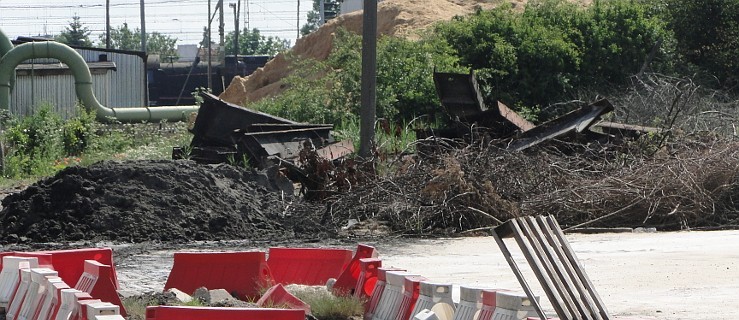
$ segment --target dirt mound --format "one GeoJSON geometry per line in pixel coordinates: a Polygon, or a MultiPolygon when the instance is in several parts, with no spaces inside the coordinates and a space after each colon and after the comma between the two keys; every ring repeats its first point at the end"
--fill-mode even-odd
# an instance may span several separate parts
{"type": "Polygon", "coordinates": [[[157,241],[284,238],[295,235],[292,225],[300,226],[298,233],[314,234],[321,228],[319,224],[311,224],[309,215],[303,215],[300,221],[286,220],[287,204],[278,194],[257,185],[258,175],[242,168],[226,165],[199,165],[190,161],[129,161],[125,162],[105,161],[86,167],[71,167],[63,170],[53,177],[38,182],[19,193],[10,195],[2,201],[3,209],[0,213],[0,238],[4,242],[61,242],[83,240],[109,240],[137,242],[152,240],[157,241]]]}
{"type": "MultiPolygon", "coordinates": [[[[293,48],[286,54],[280,53],[263,67],[246,77],[235,77],[231,84],[219,97],[224,100],[236,104],[247,104],[281,92],[284,87],[281,80],[291,72],[287,55],[320,60],[326,60],[332,48],[334,34],[337,28],[341,27],[356,33],[361,33],[362,25],[362,12],[358,11],[343,15],[330,21],[312,33],[298,40],[293,48]]],[[[497,1],[473,0],[387,0],[378,4],[378,33],[384,35],[400,36],[413,39],[418,37],[418,32],[425,29],[436,22],[448,20],[457,15],[466,15],[473,12],[478,5],[484,8],[492,8],[497,1]]]]}

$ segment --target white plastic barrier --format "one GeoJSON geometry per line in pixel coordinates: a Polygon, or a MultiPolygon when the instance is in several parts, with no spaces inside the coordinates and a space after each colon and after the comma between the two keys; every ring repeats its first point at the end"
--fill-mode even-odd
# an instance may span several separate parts
{"type": "Polygon", "coordinates": [[[96,303],[86,304],[86,312],[87,320],[95,320],[98,316],[115,315],[120,315],[120,306],[107,302],[98,302],[96,303]]]}
{"type": "Polygon", "coordinates": [[[2,270],[0,273],[0,308],[7,310],[20,283],[20,275],[19,270],[22,269],[38,268],[38,260],[34,257],[26,257],[4,256],[2,262],[2,270]]]}
{"type": "Polygon", "coordinates": [[[31,281],[25,297],[24,301],[17,318],[19,320],[32,320],[34,315],[41,307],[46,290],[46,285],[48,282],[46,278],[48,276],[58,277],[58,272],[48,268],[31,268],[30,273],[31,281]]]}
{"type": "Polygon", "coordinates": [[[55,277],[47,277],[48,284],[47,287],[47,293],[43,302],[42,301],[42,306],[38,313],[37,319],[53,319],[55,311],[59,305],[61,301],[61,290],[70,288],[61,278],[55,277]]]}
{"type": "Polygon", "coordinates": [[[75,307],[69,318],[71,320],[87,320],[87,305],[93,304],[102,303],[102,301],[98,299],[79,300],[79,298],[75,304],[75,307]]]}
{"type": "Polygon", "coordinates": [[[388,271],[386,274],[386,281],[385,288],[378,304],[377,309],[372,318],[374,320],[395,320],[402,302],[405,278],[407,276],[419,276],[416,274],[397,271],[388,271]]]}
{"type": "Polygon", "coordinates": [[[454,320],[475,320],[477,317],[479,312],[482,307],[482,293],[483,289],[479,288],[473,288],[461,286],[460,289],[460,301],[454,314],[454,320]]]}
{"type": "Polygon", "coordinates": [[[538,316],[532,302],[525,294],[521,293],[506,291],[498,291],[496,294],[496,307],[492,319],[497,320],[520,320],[532,316],[538,316]]]}
{"type": "Polygon", "coordinates": [[[428,282],[421,282],[420,287],[418,300],[417,300],[411,315],[415,315],[426,309],[431,310],[439,320],[452,320],[456,308],[452,298],[452,285],[428,282]]]}
{"type": "Polygon", "coordinates": [[[125,320],[125,318],[123,316],[119,315],[104,315],[100,316],[97,316],[93,319],[98,320],[125,320]]]}
{"type": "Polygon", "coordinates": [[[439,320],[439,319],[433,311],[426,309],[424,309],[420,311],[414,316],[413,316],[412,320],[439,320]]]}

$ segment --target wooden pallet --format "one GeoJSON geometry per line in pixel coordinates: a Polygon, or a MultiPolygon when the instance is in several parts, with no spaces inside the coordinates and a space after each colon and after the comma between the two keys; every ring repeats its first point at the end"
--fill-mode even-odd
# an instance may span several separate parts
{"type": "Polygon", "coordinates": [[[505,238],[514,238],[560,319],[565,320],[593,319],[598,320],[607,320],[611,318],[606,308],[576,256],[556,220],[550,216],[539,216],[535,217],[522,217],[510,220],[495,228],[494,237],[503,254],[528,297],[532,302],[540,318],[547,319],[546,315],[540,305],[503,240],[505,238]]]}

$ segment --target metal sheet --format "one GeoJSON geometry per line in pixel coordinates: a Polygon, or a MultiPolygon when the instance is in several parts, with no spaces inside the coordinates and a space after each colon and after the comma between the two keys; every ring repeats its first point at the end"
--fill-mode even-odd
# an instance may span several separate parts
{"type": "MultiPolygon", "coordinates": [[[[11,101],[10,110],[11,114],[19,116],[27,116],[33,114],[44,102],[52,105],[54,110],[65,119],[73,117],[77,112],[77,98],[75,88],[75,78],[70,74],[57,74],[53,75],[39,76],[32,77],[29,75],[19,75],[16,81],[16,85],[11,95],[11,101]]],[[[108,70],[103,74],[96,73],[92,75],[93,83],[93,91],[100,102],[104,105],[110,103],[112,76],[112,70],[108,70]]]]}
{"type": "Polygon", "coordinates": [[[602,99],[592,104],[571,112],[565,115],[542,124],[534,128],[523,133],[509,144],[508,149],[515,151],[520,151],[545,141],[559,137],[572,132],[582,132],[586,130],[600,118],[600,116],[613,110],[613,107],[608,100],[602,99]]]}

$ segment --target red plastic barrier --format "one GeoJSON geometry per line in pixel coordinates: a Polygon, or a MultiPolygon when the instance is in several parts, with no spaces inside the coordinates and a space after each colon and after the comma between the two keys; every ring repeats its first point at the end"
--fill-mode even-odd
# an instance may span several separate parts
{"type": "Polygon", "coordinates": [[[112,250],[109,248],[88,248],[86,249],[58,250],[52,251],[24,252],[10,252],[2,253],[1,256],[10,255],[24,257],[38,257],[39,267],[48,267],[56,270],[64,281],[69,284],[76,283],[84,271],[84,260],[95,260],[104,264],[111,266],[113,270],[111,274],[113,282],[117,288],[119,287],[112,256],[112,250]]]}
{"type": "Polygon", "coordinates": [[[287,291],[280,283],[267,290],[261,298],[257,301],[257,305],[261,307],[280,307],[285,306],[291,309],[299,309],[304,310],[306,314],[311,314],[310,306],[287,291]]]}
{"type": "Polygon", "coordinates": [[[111,281],[117,290],[119,286],[112,255],[112,250],[109,248],[87,248],[85,249],[59,250],[53,251],[43,251],[52,255],[52,262],[55,270],[59,271],[59,275],[67,284],[77,283],[85,270],[85,260],[94,260],[110,267],[111,272],[109,276],[111,281]]]}
{"type": "Polygon", "coordinates": [[[305,311],[296,309],[280,309],[258,308],[227,308],[205,307],[189,307],[167,306],[155,306],[146,308],[146,320],[246,320],[305,320],[305,311]]]}
{"type": "Polygon", "coordinates": [[[120,308],[120,314],[125,317],[126,313],[123,305],[117,292],[117,287],[112,281],[113,268],[94,260],[84,260],[84,271],[74,288],[81,291],[89,293],[94,299],[99,299],[103,301],[118,305],[120,308]]]}
{"type": "Polygon", "coordinates": [[[325,285],[328,279],[338,277],[352,258],[352,250],[340,249],[296,248],[269,248],[267,263],[274,278],[275,282],[283,284],[325,285]]]}
{"type": "Polygon", "coordinates": [[[411,313],[413,311],[414,307],[419,295],[420,287],[420,282],[429,280],[424,277],[420,276],[406,276],[404,284],[404,288],[403,299],[401,303],[400,308],[397,315],[395,319],[398,320],[406,320],[410,319],[411,313]]]}
{"type": "Polygon", "coordinates": [[[364,319],[371,319],[376,311],[381,297],[384,291],[386,282],[386,271],[407,271],[403,269],[388,267],[390,268],[384,268],[380,267],[378,270],[376,283],[373,290],[369,300],[365,305],[365,312],[364,319]]]}
{"type": "Polygon", "coordinates": [[[255,251],[253,252],[209,252],[187,253],[175,253],[173,266],[166,283],[164,289],[176,288],[191,295],[198,287],[205,287],[209,289],[224,289],[233,294],[238,298],[244,300],[254,300],[260,296],[259,289],[271,286],[273,278],[266,262],[265,252],[255,251]]]}
{"type": "Polygon", "coordinates": [[[55,315],[58,310],[61,303],[61,290],[71,288],[65,282],[61,281],[60,282],[52,281],[50,279],[48,291],[44,302],[41,308],[34,318],[39,320],[48,319],[54,319],[55,315]]]}
{"type": "Polygon", "coordinates": [[[378,270],[382,265],[382,261],[377,258],[364,258],[359,260],[360,264],[360,274],[356,286],[354,290],[354,296],[360,298],[366,298],[370,297],[377,281],[377,276],[378,270]]]}
{"type": "Polygon", "coordinates": [[[332,290],[335,295],[352,295],[359,277],[361,271],[360,268],[359,260],[363,258],[376,258],[378,255],[374,247],[361,244],[359,244],[353,258],[340,275],[334,285],[332,290]]]}

